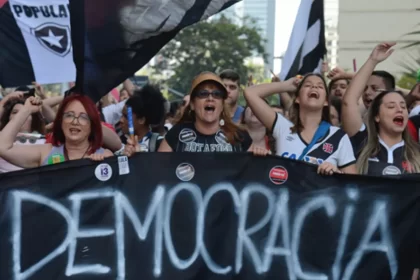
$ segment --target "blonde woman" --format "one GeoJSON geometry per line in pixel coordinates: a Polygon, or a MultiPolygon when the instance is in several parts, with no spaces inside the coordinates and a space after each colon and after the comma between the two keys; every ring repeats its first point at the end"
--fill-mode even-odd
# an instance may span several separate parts
{"type": "Polygon", "coordinates": [[[397,175],[405,173],[420,173],[420,152],[419,147],[414,141],[410,135],[407,128],[408,118],[408,109],[402,92],[396,91],[383,91],[374,99],[368,111],[366,126],[367,129],[358,132],[352,140],[357,139],[358,143],[353,143],[359,146],[364,146],[358,157],[357,163],[357,167],[360,174],[379,175],[397,175]]]}

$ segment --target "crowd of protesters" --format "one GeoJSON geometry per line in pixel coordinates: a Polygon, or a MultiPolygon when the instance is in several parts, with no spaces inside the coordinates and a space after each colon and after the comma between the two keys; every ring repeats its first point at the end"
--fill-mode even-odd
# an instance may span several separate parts
{"type": "Polygon", "coordinates": [[[238,98],[242,93],[240,76],[234,70],[225,70],[218,74],[209,72],[199,73],[193,78],[190,90],[182,102],[167,102],[158,87],[149,84],[137,89],[128,79],[114,99],[115,92],[108,94],[96,104],[82,93],[73,92],[65,96],[46,98],[42,93],[42,87],[36,86],[36,91],[21,86],[0,101],[0,173],[8,172],[85,158],[97,161],[113,156],[131,156],[137,152],[251,152],[259,157],[271,154],[291,159],[304,161],[318,166],[318,172],[325,175],[337,173],[378,175],[377,176],[420,172],[419,128],[420,124],[420,82],[412,90],[402,91],[396,89],[395,78],[388,72],[375,68],[392,54],[394,43],[384,43],[375,47],[370,56],[357,73],[347,73],[338,67],[326,73],[310,73],[283,81],[274,77],[271,83],[247,86],[243,92],[247,103],[245,107],[238,105],[238,98]],[[281,106],[271,106],[265,98],[275,94],[280,96],[281,106]]]}

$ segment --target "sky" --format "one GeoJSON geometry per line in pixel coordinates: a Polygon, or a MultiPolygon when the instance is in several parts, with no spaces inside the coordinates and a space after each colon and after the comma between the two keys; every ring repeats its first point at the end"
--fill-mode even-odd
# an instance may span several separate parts
{"type": "MultiPolygon", "coordinates": [[[[275,35],[275,50],[274,57],[278,57],[282,55],[287,49],[288,44],[300,3],[300,0],[260,0],[263,1],[276,1],[276,12],[275,35]]],[[[280,73],[281,65],[281,59],[275,59],[274,64],[274,73],[280,73]]]]}

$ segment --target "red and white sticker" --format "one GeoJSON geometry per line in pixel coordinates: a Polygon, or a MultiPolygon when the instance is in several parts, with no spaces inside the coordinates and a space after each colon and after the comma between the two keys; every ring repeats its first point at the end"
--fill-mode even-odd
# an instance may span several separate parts
{"type": "Polygon", "coordinates": [[[280,166],[275,166],[270,170],[269,177],[272,182],[277,185],[280,185],[286,182],[288,178],[288,172],[284,167],[280,166]]]}

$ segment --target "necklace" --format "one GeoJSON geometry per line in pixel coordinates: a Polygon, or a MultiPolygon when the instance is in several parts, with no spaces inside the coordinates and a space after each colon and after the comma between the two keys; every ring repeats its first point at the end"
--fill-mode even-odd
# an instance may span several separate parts
{"type": "MultiPolygon", "coordinates": [[[[70,160],[68,156],[68,152],[66,147],[64,144],[64,156],[66,161],[69,161],[70,160]]],[[[81,158],[79,159],[83,159],[86,155],[90,147],[90,144],[88,147],[81,158]]]]}

